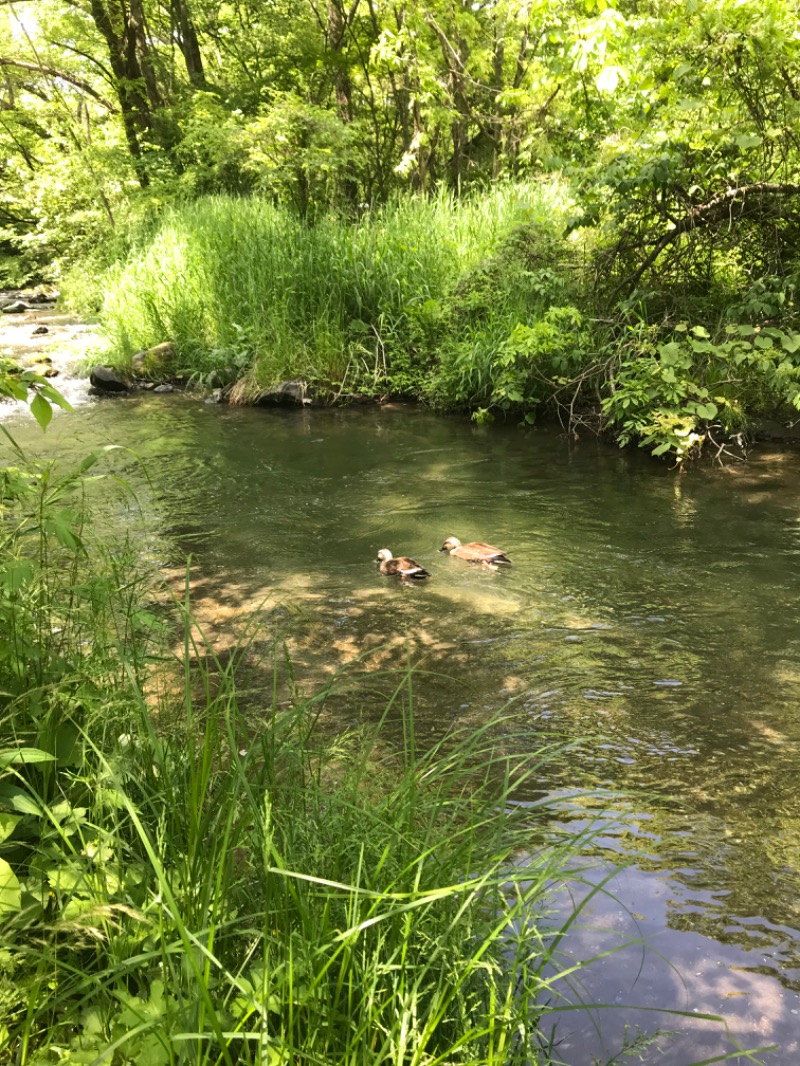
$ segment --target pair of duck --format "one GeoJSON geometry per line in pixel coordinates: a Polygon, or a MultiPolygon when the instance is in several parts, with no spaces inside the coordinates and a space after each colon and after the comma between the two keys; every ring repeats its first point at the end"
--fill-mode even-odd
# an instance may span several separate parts
{"type": "MultiPolygon", "coordinates": [[[[503,551],[483,542],[471,542],[463,545],[457,537],[450,537],[446,539],[439,551],[471,563],[495,570],[499,565],[511,565],[511,561],[503,551]]],[[[408,556],[394,557],[389,549],[380,549],[376,560],[380,573],[389,576],[397,576],[402,580],[423,580],[430,577],[430,573],[408,556]]]]}

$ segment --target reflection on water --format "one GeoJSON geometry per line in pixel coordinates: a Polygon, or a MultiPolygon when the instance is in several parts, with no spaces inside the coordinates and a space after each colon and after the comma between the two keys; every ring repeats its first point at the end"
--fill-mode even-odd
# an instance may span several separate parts
{"type": "MultiPolygon", "coordinates": [[[[22,442],[68,461],[105,442],[126,445],[108,461],[134,484],[155,528],[194,557],[203,609],[220,634],[262,602],[266,616],[279,605],[294,619],[290,643],[310,678],[374,649],[371,664],[403,665],[406,642],[421,668],[416,701],[424,732],[433,737],[453,722],[479,722],[510,699],[526,717],[532,746],[543,733],[581,738],[541,787],[596,787],[633,805],[647,831],[622,833],[613,849],[637,862],[642,878],[676,887],[663,906],[663,926],[677,937],[690,933],[723,952],[759,950],[758,971],[777,975],[787,990],[800,990],[800,700],[800,493],[800,460],[779,453],[731,470],[693,470],[682,477],[638,455],[624,455],[588,440],[571,447],[556,435],[507,427],[484,428],[414,410],[272,411],[212,407],[180,397],[146,397],[94,402],[55,420],[45,439],[19,415],[6,422],[22,442]],[[510,554],[514,567],[497,573],[470,567],[436,551],[450,534],[495,543],[510,554]],[[411,554],[434,575],[423,587],[406,588],[379,576],[372,561],[380,547],[411,554]],[[134,456],[144,459],[152,484],[146,484],[134,456]]],[[[364,699],[340,707],[344,720],[379,712],[364,699]]],[[[167,538],[156,547],[166,566],[179,561],[167,538]]]]}

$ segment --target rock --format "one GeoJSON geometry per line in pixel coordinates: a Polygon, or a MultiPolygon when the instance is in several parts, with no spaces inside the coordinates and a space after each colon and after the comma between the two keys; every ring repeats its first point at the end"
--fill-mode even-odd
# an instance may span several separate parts
{"type": "Polygon", "coordinates": [[[206,397],[204,402],[207,404],[218,404],[222,402],[223,398],[223,390],[220,388],[215,388],[210,395],[206,397]]]}
{"type": "Polygon", "coordinates": [[[109,392],[118,393],[129,391],[129,386],[122,376],[115,370],[106,366],[100,365],[93,368],[90,373],[90,383],[98,392],[109,393],[109,392]]]}
{"type": "Polygon", "coordinates": [[[30,304],[42,304],[56,301],[57,297],[55,296],[51,296],[42,292],[35,293],[27,297],[27,302],[30,304]]]}
{"type": "Polygon", "coordinates": [[[4,305],[1,311],[5,314],[21,313],[28,310],[28,306],[25,302],[18,300],[4,305]]]}
{"type": "Polygon", "coordinates": [[[174,386],[168,383],[164,383],[156,386],[153,390],[154,393],[165,394],[174,392],[175,390],[174,386]]]}
{"type": "Polygon", "coordinates": [[[144,375],[156,378],[163,378],[170,375],[170,370],[177,354],[174,344],[170,342],[163,342],[150,348],[136,353],[132,356],[131,366],[135,375],[144,375]]]}
{"type": "Polygon", "coordinates": [[[41,377],[48,378],[53,378],[59,375],[58,369],[52,365],[49,361],[45,362],[30,364],[28,368],[41,377]]]}
{"type": "Polygon", "coordinates": [[[260,406],[278,406],[282,405],[297,406],[309,405],[311,401],[307,394],[307,384],[303,381],[298,379],[280,383],[262,392],[256,400],[256,404],[260,406]]]}
{"type": "Polygon", "coordinates": [[[40,325],[35,328],[32,333],[33,336],[44,335],[49,333],[48,326],[40,325]]]}

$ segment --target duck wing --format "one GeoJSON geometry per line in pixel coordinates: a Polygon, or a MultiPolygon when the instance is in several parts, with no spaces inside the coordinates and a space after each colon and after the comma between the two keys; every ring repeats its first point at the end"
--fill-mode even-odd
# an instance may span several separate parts
{"type": "Polygon", "coordinates": [[[489,562],[502,565],[511,565],[511,561],[503,551],[485,542],[470,542],[455,550],[454,554],[469,561],[478,562],[489,562]]]}
{"type": "Polygon", "coordinates": [[[403,580],[410,579],[414,579],[418,580],[430,577],[430,573],[409,557],[400,556],[381,562],[379,568],[381,573],[388,576],[398,576],[403,580]]]}
{"type": "Polygon", "coordinates": [[[409,557],[400,557],[393,561],[397,563],[395,573],[399,574],[402,578],[421,579],[430,577],[430,573],[409,557]]]}

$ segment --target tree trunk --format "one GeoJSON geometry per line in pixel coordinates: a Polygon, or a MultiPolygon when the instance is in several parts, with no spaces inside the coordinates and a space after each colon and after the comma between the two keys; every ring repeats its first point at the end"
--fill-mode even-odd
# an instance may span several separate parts
{"type": "Polygon", "coordinates": [[[177,41],[185,62],[187,73],[191,84],[195,89],[205,90],[207,86],[199,40],[197,34],[188,4],[185,0],[173,0],[173,15],[175,22],[177,41]]]}
{"type": "Polygon", "coordinates": [[[161,97],[149,57],[149,50],[144,31],[144,21],[141,0],[133,0],[129,10],[123,0],[91,0],[91,12],[94,22],[105,41],[114,78],[114,85],[120,105],[127,143],[140,184],[145,188],[149,183],[144,163],[140,137],[155,133],[154,110],[161,105],[161,97]]]}

